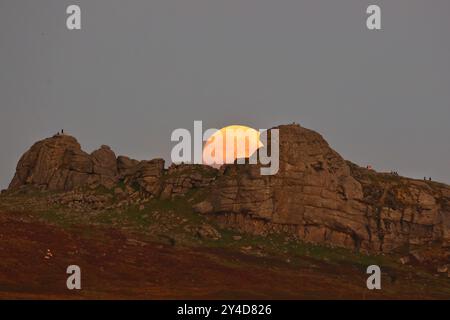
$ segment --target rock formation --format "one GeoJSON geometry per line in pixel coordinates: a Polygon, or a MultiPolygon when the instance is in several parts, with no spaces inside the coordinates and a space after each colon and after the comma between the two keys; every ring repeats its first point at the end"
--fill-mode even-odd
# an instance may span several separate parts
{"type": "Polygon", "coordinates": [[[211,197],[195,207],[198,212],[213,214],[225,225],[234,227],[246,232],[265,234],[273,232],[285,232],[305,241],[359,249],[374,252],[387,252],[401,248],[438,242],[445,246],[450,245],[450,188],[446,186],[404,178],[388,174],[381,174],[361,168],[345,161],[340,155],[336,153],[318,133],[296,125],[278,126],[280,134],[280,170],[275,176],[261,176],[258,166],[250,165],[228,165],[212,187],[211,197]]]}
{"type": "Polygon", "coordinates": [[[184,195],[191,190],[201,188],[205,189],[210,187],[218,174],[218,170],[209,166],[201,165],[182,164],[178,165],[173,165],[168,168],[164,183],[164,188],[161,197],[166,199],[184,195]]]}
{"type": "Polygon", "coordinates": [[[278,174],[271,176],[260,176],[260,165],[225,165],[219,170],[203,165],[173,165],[167,169],[164,168],[164,160],[137,161],[124,156],[117,157],[109,147],[104,146],[90,155],[82,151],[75,138],[64,135],[56,136],[36,143],[23,155],[18,164],[16,173],[8,190],[15,190],[32,186],[45,190],[68,191],[81,188],[102,186],[113,190],[119,198],[136,197],[170,199],[188,194],[191,189],[204,193],[205,200],[194,205],[194,211],[216,218],[220,224],[254,234],[284,233],[304,241],[327,244],[371,252],[389,252],[397,249],[436,243],[443,246],[450,246],[450,187],[433,182],[410,179],[361,168],[345,160],[329,146],[320,134],[297,125],[284,125],[278,127],[280,135],[280,168],[278,174]]]}
{"type": "Polygon", "coordinates": [[[92,189],[101,186],[112,190],[121,182],[125,185],[127,190],[126,194],[130,195],[137,191],[141,197],[154,198],[162,197],[168,199],[186,194],[189,190],[209,187],[219,171],[209,166],[184,164],[178,165],[173,165],[166,170],[164,159],[158,159],[139,161],[123,156],[116,157],[115,153],[109,147],[104,145],[90,154],[83,151],[75,138],[68,135],[56,135],[50,138],[35,143],[21,158],[18,163],[15,176],[9,186],[9,190],[25,189],[29,187],[36,187],[41,190],[56,191],[70,191],[86,188],[92,189]]]}
{"type": "Polygon", "coordinates": [[[16,189],[20,187],[31,185],[46,190],[52,190],[56,191],[65,190],[71,190],[79,186],[92,185],[103,185],[107,187],[113,186],[116,182],[115,177],[117,171],[117,167],[114,154],[109,148],[105,146],[90,155],[81,150],[80,145],[75,138],[67,135],[58,135],[35,143],[21,158],[18,164],[15,176],[10,184],[9,189],[16,189]]]}

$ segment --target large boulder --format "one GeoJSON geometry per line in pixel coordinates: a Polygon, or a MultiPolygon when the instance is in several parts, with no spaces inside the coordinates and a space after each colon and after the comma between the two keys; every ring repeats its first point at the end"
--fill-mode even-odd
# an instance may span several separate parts
{"type": "Polygon", "coordinates": [[[278,126],[280,138],[280,167],[278,173],[272,176],[260,175],[260,165],[227,165],[222,168],[223,174],[217,179],[207,200],[194,208],[199,212],[213,214],[222,224],[255,234],[267,234],[273,232],[286,232],[308,242],[323,243],[366,251],[390,251],[406,246],[427,244],[434,241],[447,242],[449,237],[448,224],[450,212],[443,204],[445,199],[441,192],[425,183],[415,184],[409,180],[390,175],[385,179],[383,175],[371,172],[374,176],[369,178],[360,173],[363,169],[351,165],[329,146],[320,134],[297,125],[278,126]]]}
{"type": "Polygon", "coordinates": [[[56,135],[36,143],[23,155],[19,161],[14,178],[10,184],[9,189],[14,190],[24,186],[35,186],[45,190],[65,191],[88,185],[103,185],[110,188],[115,182],[115,177],[117,173],[117,169],[115,155],[109,148],[103,147],[90,155],[83,151],[79,143],[74,137],[67,135],[56,135]]]}
{"type": "Polygon", "coordinates": [[[157,197],[161,194],[162,188],[162,177],[164,173],[164,159],[154,159],[149,161],[142,161],[137,164],[136,167],[129,171],[127,175],[125,175],[124,180],[126,184],[131,185],[140,189],[144,193],[152,197],[157,197]]]}
{"type": "Polygon", "coordinates": [[[128,175],[134,171],[139,163],[139,161],[138,160],[130,159],[129,157],[123,156],[119,156],[117,159],[117,167],[119,175],[123,176],[128,175]]]}
{"type": "Polygon", "coordinates": [[[116,156],[109,146],[103,145],[102,144],[101,148],[91,153],[91,156],[93,164],[93,172],[96,174],[115,177],[118,173],[117,162],[116,156]]]}

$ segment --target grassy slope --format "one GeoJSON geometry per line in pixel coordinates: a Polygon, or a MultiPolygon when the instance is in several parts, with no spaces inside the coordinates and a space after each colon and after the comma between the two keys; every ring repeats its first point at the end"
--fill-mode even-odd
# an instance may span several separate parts
{"type": "MultiPolygon", "coordinates": [[[[287,235],[277,235],[264,237],[240,234],[233,230],[221,229],[211,220],[192,211],[192,204],[201,200],[201,193],[192,191],[186,197],[173,200],[150,200],[142,211],[135,207],[93,212],[75,212],[69,209],[47,205],[45,199],[48,194],[32,194],[0,197],[0,217],[39,224],[80,238],[95,245],[109,241],[105,234],[111,230],[119,232],[121,237],[135,241],[139,243],[161,245],[177,252],[194,252],[200,255],[199,264],[206,263],[225,270],[210,276],[220,282],[215,284],[214,294],[207,290],[209,283],[198,284],[209,293],[206,297],[242,298],[258,297],[257,291],[266,298],[271,298],[271,289],[275,298],[318,298],[322,297],[341,298],[394,298],[399,297],[428,298],[432,297],[443,298],[450,297],[450,280],[418,266],[405,266],[398,264],[398,256],[374,256],[355,253],[345,249],[328,247],[303,243],[291,240],[287,235]],[[272,277],[300,278],[306,287],[297,291],[281,280],[272,285],[272,289],[256,285],[254,291],[238,290],[220,292],[221,287],[228,288],[228,284],[235,280],[226,278],[221,281],[222,272],[240,275],[252,270],[272,277]],[[379,293],[369,292],[365,287],[365,269],[372,264],[378,264],[383,269],[383,290],[379,293]],[[201,224],[209,224],[221,232],[221,238],[217,240],[199,238],[193,230],[201,224]],[[311,284],[307,279],[316,279],[311,284]],[[236,240],[236,235],[242,238],[236,240]],[[331,287],[326,284],[334,283],[331,287]]],[[[177,297],[176,293],[164,292],[165,288],[163,284],[152,297],[177,297]]],[[[82,297],[104,297],[106,293],[99,287],[82,297]]],[[[142,291],[130,292],[131,297],[145,297],[142,291]]],[[[127,278],[127,261],[120,261],[126,264],[120,272],[127,278]]],[[[195,291],[186,290],[186,294],[195,297],[195,291]]],[[[51,297],[48,293],[42,297],[51,297]]],[[[143,253],[135,252],[139,256],[143,253]]],[[[136,258],[131,256],[130,261],[136,258]]]]}

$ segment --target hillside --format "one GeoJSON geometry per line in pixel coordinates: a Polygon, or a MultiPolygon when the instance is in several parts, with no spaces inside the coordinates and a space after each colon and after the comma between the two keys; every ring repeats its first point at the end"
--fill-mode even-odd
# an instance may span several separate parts
{"type": "Polygon", "coordinates": [[[277,126],[280,131],[280,170],[275,176],[261,176],[258,165],[226,165],[219,169],[201,165],[173,165],[166,169],[163,159],[137,161],[124,156],[117,156],[107,145],[89,154],[84,152],[76,139],[67,135],[59,135],[37,142],[20,158],[13,181],[0,197],[0,237],[6,244],[1,251],[0,296],[33,297],[70,296],[64,290],[65,273],[62,267],[71,261],[78,262],[88,269],[90,289],[81,294],[83,298],[108,297],[174,298],[178,297],[237,298],[391,298],[400,297],[423,298],[444,298],[450,296],[450,281],[447,274],[450,263],[450,186],[429,181],[421,181],[365,169],[345,160],[329,146],[320,134],[297,125],[277,126]],[[371,264],[379,264],[383,271],[383,291],[370,293],[365,286],[365,268],[371,264]],[[31,273],[31,265],[36,265],[43,276],[31,273]],[[55,281],[47,287],[43,284],[48,280],[55,281]],[[236,289],[239,283],[245,284],[245,288],[236,289]],[[53,257],[45,258],[50,249],[53,257]],[[331,285],[335,290],[323,290],[331,285]]]}

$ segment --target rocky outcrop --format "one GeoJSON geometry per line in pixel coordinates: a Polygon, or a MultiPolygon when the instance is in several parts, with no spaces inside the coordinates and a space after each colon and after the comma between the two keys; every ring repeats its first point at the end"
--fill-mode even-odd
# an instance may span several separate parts
{"type": "Polygon", "coordinates": [[[133,172],[133,170],[139,163],[139,161],[130,158],[125,156],[119,156],[117,159],[117,167],[119,175],[124,176],[128,175],[133,172]]]}
{"type": "Polygon", "coordinates": [[[155,198],[162,197],[167,199],[184,195],[193,188],[204,188],[209,187],[217,174],[218,170],[208,166],[200,165],[172,165],[169,169],[165,170],[165,163],[163,159],[158,159],[139,161],[123,156],[116,157],[115,153],[109,147],[104,145],[90,154],[84,152],[75,138],[67,135],[56,135],[50,138],[35,143],[21,158],[18,163],[16,173],[8,189],[15,190],[30,187],[37,187],[42,190],[59,191],[69,191],[87,187],[91,189],[101,186],[116,192],[117,198],[132,197],[155,198]],[[123,188],[117,188],[118,184],[123,184],[123,188]]]}
{"type": "Polygon", "coordinates": [[[162,190],[162,177],[164,173],[164,159],[155,159],[148,161],[142,161],[138,163],[135,167],[130,168],[124,178],[124,182],[127,184],[132,185],[137,189],[139,189],[151,196],[155,197],[159,197],[162,190]]]}
{"type": "Polygon", "coordinates": [[[218,170],[209,166],[203,165],[179,164],[181,165],[174,165],[170,166],[164,179],[164,188],[161,197],[165,199],[173,198],[177,196],[183,196],[193,189],[204,189],[210,187],[218,174],[218,170]]]}
{"type": "Polygon", "coordinates": [[[280,170],[275,176],[262,176],[257,165],[228,165],[223,169],[223,173],[213,185],[210,197],[205,201],[195,206],[198,212],[213,214],[221,224],[256,234],[266,234],[274,232],[288,233],[304,241],[327,244],[374,252],[388,252],[399,248],[438,242],[445,246],[450,244],[449,231],[449,188],[445,186],[440,187],[434,184],[388,175],[379,174],[350,164],[334,151],[318,133],[296,125],[278,126],[280,134],[280,170]]]}
{"type": "Polygon", "coordinates": [[[117,161],[115,153],[111,150],[109,146],[102,145],[101,148],[91,153],[91,157],[93,164],[93,170],[94,174],[113,177],[117,176],[118,172],[118,168],[117,161]]]}
{"type": "Polygon", "coordinates": [[[399,177],[395,175],[378,173],[362,168],[350,163],[351,173],[363,187],[363,197],[362,202],[367,205],[368,233],[373,241],[379,244],[379,250],[386,251],[403,247],[410,247],[438,242],[445,247],[450,246],[450,226],[449,222],[450,216],[450,188],[444,184],[426,181],[422,181],[399,177]]]}
{"type": "Polygon", "coordinates": [[[74,191],[68,191],[70,192],[48,196],[47,202],[51,205],[59,205],[67,207],[73,209],[77,211],[96,210],[103,210],[107,205],[111,205],[113,199],[111,194],[105,194],[101,195],[90,192],[78,193],[74,191]]]}
{"type": "Polygon", "coordinates": [[[265,176],[260,175],[260,165],[238,164],[224,166],[219,170],[203,165],[173,165],[165,169],[163,160],[137,161],[124,156],[117,157],[109,147],[104,146],[90,154],[83,151],[75,138],[65,135],[59,135],[36,143],[21,157],[9,190],[15,190],[31,186],[46,190],[65,191],[103,186],[109,189],[114,196],[106,200],[80,196],[80,191],[57,200],[78,208],[91,205],[100,208],[114,205],[108,202],[133,203],[152,198],[169,199],[189,195],[191,190],[196,190],[201,196],[195,199],[206,199],[200,203],[192,202],[195,211],[215,218],[220,224],[254,234],[284,233],[300,240],[373,252],[387,252],[424,245],[437,244],[443,247],[450,246],[450,187],[439,183],[415,180],[365,169],[346,161],[330,147],[320,134],[297,125],[278,126],[280,141],[280,165],[277,175],[265,176]]]}
{"type": "Polygon", "coordinates": [[[67,135],[56,135],[56,136],[40,141],[33,145],[21,158],[17,166],[16,173],[9,187],[12,190],[29,185],[38,187],[42,189],[59,191],[64,190],[71,190],[77,187],[89,185],[103,185],[110,188],[115,182],[115,173],[117,170],[115,162],[115,155],[109,148],[104,147],[90,155],[81,150],[80,145],[75,138],[67,135]]]}

